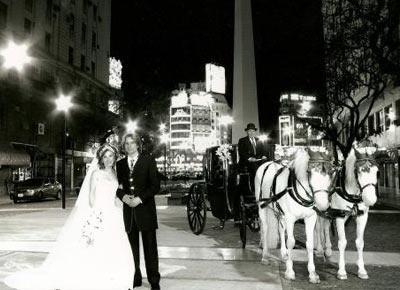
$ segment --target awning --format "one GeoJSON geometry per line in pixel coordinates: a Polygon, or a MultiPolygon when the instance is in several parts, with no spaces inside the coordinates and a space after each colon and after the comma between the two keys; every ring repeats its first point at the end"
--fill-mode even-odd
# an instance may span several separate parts
{"type": "Polygon", "coordinates": [[[31,163],[31,159],[29,155],[26,152],[18,150],[6,144],[0,144],[0,166],[5,166],[5,165],[9,166],[28,167],[29,167],[31,163]]]}

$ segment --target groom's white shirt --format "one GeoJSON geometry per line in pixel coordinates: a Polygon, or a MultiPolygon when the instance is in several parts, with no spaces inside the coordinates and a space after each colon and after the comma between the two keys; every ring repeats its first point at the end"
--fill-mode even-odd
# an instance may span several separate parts
{"type": "Polygon", "coordinates": [[[135,166],[136,163],[138,158],[138,154],[136,154],[132,156],[127,156],[128,165],[131,171],[132,171],[134,166],[135,166]],[[133,164],[132,162],[133,159],[133,164]],[[132,164],[132,169],[131,167],[132,164]]]}
{"type": "MultiPolygon", "coordinates": [[[[127,156],[127,158],[128,166],[131,172],[132,172],[133,169],[137,161],[138,157],[138,153],[134,154],[136,155],[131,156],[127,156]],[[132,162],[133,160],[133,164],[132,162]]],[[[139,203],[143,203],[141,199],[139,197],[135,197],[141,202],[139,203]]]]}

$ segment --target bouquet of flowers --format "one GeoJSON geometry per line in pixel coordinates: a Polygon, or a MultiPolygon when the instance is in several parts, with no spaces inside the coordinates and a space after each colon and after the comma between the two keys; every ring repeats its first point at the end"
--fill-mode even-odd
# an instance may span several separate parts
{"type": "Polygon", "coordinates": [[[82,228],[82,232],[81,236],[82,238],[88,246],[92,244],[93,244],[95,237],[96,233],[101,229],[103,220],[103,215],[101,211],[99,211],[93,210],[88,217],[84,224],[82,228]]]}
{"type": "Polygon", "coordinates": [[[230,150],[232,150],[233,149],[231,145],[229,144],[221,144],[223,145],[219,146],[216,152],[216,154],[222,162],[227,161],[227,162],[231,161],[231,155],[230,150]]]}

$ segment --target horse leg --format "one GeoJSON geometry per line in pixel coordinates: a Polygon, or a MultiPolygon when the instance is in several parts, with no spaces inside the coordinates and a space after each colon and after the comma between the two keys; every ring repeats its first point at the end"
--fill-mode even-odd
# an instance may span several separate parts
{"type": "Polygon", "coordinates": [[[337,276],[338,279],[343,280],[347,279],[347,274],[345,268],[345,255],[344,257],[345,250],[347,243],[345,232],[345,219],[343,218],[336,218],[336,224],[338,236],[338,240],[339,258],[339,267],[338,271],[337,276]]]}
{"type": "Polygon", "coordinates": [[[266,238],[267,232],[267,217],[266,208],[263,208],[263,209],[259,207],[259,218],[261,223],[260,232],[260,242],[262,249],[262,262],[264,262],[268,260],[267,256],[268,256],[267,237],[266,238]]]}
{"type": "Polygon", "coordinates": [[[280,240],[281,244],[280,245],[281,257],[283,261],[286,261],[288,258],[288,252],[286,244],[285,231],[286,229],[283,222],[279,222],[279,226],[280,240]]]}
{"type": "Polygon", "coordinates": [[[325,257],[328,262],[332,261],[331,260],[332,252],[332,245],[330,237],[330,234],[331,220],[327,219],[324,219],[324,229],[325,235],[324,233],[325,239],[325,257]]]}
{"type": "Polygon", "coordinates": [[[358,254],[358,258],[357,262],[358,266],[358,277],[362,279],[368,279],[369,277],[366,270],[364,266],[363,254],[364,242],[364,232],[368,218],[368,213],[366,213],[362,215],[357,217],[356,221],[357,227],[357,237],[355,242],[358,254]]]}
{"type": "Polygon", "coordinates": [[[295,221],[293,217],[287,218],[289,217],[285,216],[286,227],[287,235],[287,253],[286,267],[285,278],[289,280],[295,280],[295,273],[293,269],[293,264],[292,255],[293,249],[295,245],[294,230],[294,225],[295,221]]]}
{"type": "Polygon", "coordinates": [[[319,277],[315,271],[314,256],[313,258],[314,252],[314,231],[316,223],[317,217],[316,213],[304,219],[305,223],[306,237],[307,238],[306,245],[308,257],[308,263],[309,279],[310,283],[320,283],[320,281],[319,277]]]}
{"type": "Polygon", "coordinates": [[[323,221],[322,217],[317,217],[316,225],[315,226],[314,235],[316,251],[316,256],[319,257],[323,257],[324,255],[323,245],[324,225],[324,219],[323,221]]]}

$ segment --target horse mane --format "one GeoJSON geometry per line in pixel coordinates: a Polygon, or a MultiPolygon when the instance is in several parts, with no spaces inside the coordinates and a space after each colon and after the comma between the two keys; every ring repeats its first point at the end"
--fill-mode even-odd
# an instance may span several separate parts
{"type": "Polygon", "coordinates": [[[300,149],[296,151],[294,159],[292,165],[292,169],[293,167],[296,175],[296,178],[301,182],[308,182],[308,173],[307,175],[308,164],[310,157],[307,151],[303,149],[300,149]]]}
{"type": "Polygon", "coordinates": [[[355,153],[353,148],[352,148],[347,158],[346,159],[345,165],[346,165],[346,172],[345,186],[348,186],[349,188],[357,184],[357,180],[355,174],[355,170],[354,172],[356,159],[355,153]]]}

